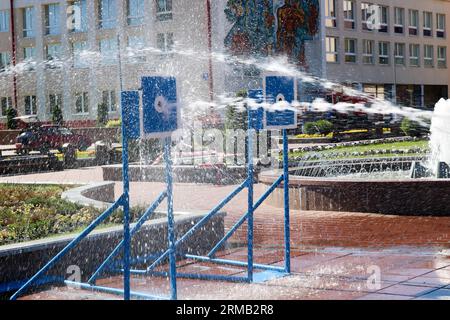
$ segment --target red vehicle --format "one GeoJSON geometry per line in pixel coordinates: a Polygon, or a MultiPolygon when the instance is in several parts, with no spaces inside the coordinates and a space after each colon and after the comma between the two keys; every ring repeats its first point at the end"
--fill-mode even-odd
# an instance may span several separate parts
{"type": "Polygon", "coordinates": [[[27,154],[31,151],[39,151],[43,154],[47,153],[51,150],[57,150],[62,151],[62,149],[65,144],[69,144],[82,151],[86,150],[93,142],[87,137],[73,133],[69,128],[53,125],[43,125],[41,126],[32,126],[22,131],[20,135],[16,139],[16,149],[18,154],[27,154]]]}

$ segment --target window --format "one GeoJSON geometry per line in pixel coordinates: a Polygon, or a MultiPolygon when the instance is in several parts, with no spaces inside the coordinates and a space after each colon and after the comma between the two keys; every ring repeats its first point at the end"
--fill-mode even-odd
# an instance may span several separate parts
{"type": "Polygon", "coordinates": [[[409,10],[409,35],[413,35],[416,36],[418,35],[419,19],[419,11],[417,10],[409,10]]]}
{"type": "Polygon", "coordinates": [[[395,50],[394,54],[395,62],[396,65],[404,65],[405,63],[405,44],[403,43],[395,43],[395,50]]]}
{"type": "Polygon", "coordinates": [[[0,116],[2,117],[6,117],[7,114],[7,110],[13,107],[12,102],[12,98],[10,97],[0,97],[0,116]]]}
{"type": "Polygon", "coordinates": [[[344,16],[344,27],[348,29],[355,29],[355,2],[353,1],[348,0],[344,0],[343,4],[344,16]]]}
{"type": "Polygon", "coordinates": [[[370,40],[363,40],[363,63],[366,64],[373,64],[374,62],[374,45],[375,47],[374,41],[370,40]]]}
{"type": "Polygon", "coordinates": [[[356,63],[357,58],[357,43],[356,39],[345,39],[345,62],[348,63],[356,63]]]}
{"type": "Polygon", "coordinates": [[[46,47],[46,61],[47,59],[46,67],[49,68],[54,68],[58,67],[57,61],[61,59],[61,44],[59,43],[51,43],[53,44],[48,44],[46,47]]]}
{"type": "Polygon", "coordinates": [[[144,20],[144,14],[145,10],[144,5],[144,0],[128,0],[127,7],[127,15],[128,13],[127,21],[128,25],[132,26],[137,25],[139,25],[143,24],[144,20]]]}
{"type": "Polygon", "coordinates": [[[156,0],[156,5],[157,19],[160,21],[168,20],[172,19],[172,0],[156,0]]]}
{"type": "Polygon", "coordinates": [[[446,14],[437,14],[436,17],[436,36],[439,38],[445,38],[446,17],[445,15],[446,14]]]}
{"type": "Polygon", "coordinates": [[[434,63],[434,47],[431,45],[424,45],[424,66],[429,67],[433,67],[434,63]]]}
{"type": "Polygon", "coordinates": [[[52,114],[54,110],[57,106],[62,110],[62,94],[49,94],[48,99],[49,110],[51,114],[52,114]]]}
{"type": "Polygon", "coordinates": [[[0,32],[9,32],[9,25],[10,21],[9,11],[7,10],[0,10],[0,32]]]}
{"type": "Polygon", "coordinates": [[[396,8],[398,7],[394,8],[394,33],[401,34],[405,33],[404,32],[405,10],[402,8],[396,8]]]}
{"type": "Polygon", "coordinates": [[[417,67],[421,66],[420,65],[420,46],[417,44],[410,44],[409,47],[409,56],[410,66],[417,67]]]}
{"type": "Polygon", "coordinates": [[[71,32],[85,32],[87,29],[87,19],[86,0],[77,0],[70,2],[70,4],[73,8],[72,14],[73,13],[74,14],[73,27],[68,30],[71,32]],[[76,13],[79,12],[79,17],[76,13]]]}
{"type": "Polygon", "coordinates": [[[338,38],[334,37],[326,37],[326,61],[330,63],[337,63],[338,61],[338,38]]]}
{"type": "Polygon", "coordinates": [[[25,47],[23,48],[24,54],[24,60],[30,60],[34,59],[35,55],[35,48],[33,47],[25,47]]]}
{"type": "Polygon", "coordinates": [[[130,64],[131,63],[136,63],[145,62],[146,58],[144,50],[145,46],[145,41],[143,37],[137,36],[129,36],[128,39],[127,51],[130,64]]]}
{"type": "Polygon", "coordinates": [[[84,60],[83,53],[86,49],[87,43],[86,45],[86,41],[78,41],[80,42],[75,42],[72,44],[73,58],[73,64],[75,68],[84,68],[88,67],[88,65],[84,60]]]}
{"type": "Polygon", "coordinates": [[[78,114],[85,114],[89,113],[89,108],[88,93],[86,92],[82,92],[80,93],[75,93],[75,113],[78,114]]]}
{"type": "Polygon", "coordinates": [[[117,111],[116,98],[115,91],[103,91],[102,94],[102,102],[107,108],[108,112],[115,112],[117,111]]]}
{"type": "Polygon", "coordinates": [[[380,32],[387,33],[388,31],[389,13],[389,8],[386,6],[379,6],[380,22],[380,28],[377,30],[380,32]]]}
{"type": "Polygon", "coordinates": [[[36,96],[32,95],[33,96],[25,96],[25,115],[36,115],[37,113],[37,103],[36,96]]]}
{"type": "Polygon", "coordinates": [[[59,29],[60,25],[59,12],[59,4],[50,4],[45,6],[45,34],[48,35],[55,35],[60,33],[59,29]]]}
{"type": "Polygon", "coordinates": [[[368,21],[371,16],[372,16],[373,12],[373,5],[369,3],[361,3],[361,7],[362,15],[361,13],[362,25],[362,29],[366,31],[372,31],[372,29],[369,25],[368,21]]]}
{"type": "Polygon", "coordinates": [[[174,42],[173,37],[173,33],[161,33],[157,35],[157,48],[163,53],[169,53],[173,50],[174,42]]]}
{"type": "Polygon", "coordinates": [[[34,7],[28,7],[23,9],[23,37],[34,37],[34,7]]]}
{"type": "Polygon", "coordinates": [[[423,35],[426,36],[432,36],[432,13],[430,12],[423,12],[423,35]]]}
{"type": "Polygon", "coordinates": [[[0,72],[6,71],[4,70],[8,67],[9,67],[11,62],[10,57],[10,53],[8,52],[0,52],[0,72]]]}
{"type": "Polygon", "coordinates": [[[117,63],[118,55],[117,44],[117,40],[114,38],[108,38],[106,39],[102,39],[99,44],[102,63],[106,65],[109,65],[117,63]]]}
{"type": "Polygon", "coordinates": [[[61,58],[61,52],[62,48],[60,43],[51,43],[53,44],[48,44],[46,47],[46,59],[49,60],[56,60],[61,58]]]}
{"type": "Polygon", "coordinates": [[[386,42],[379,42],[379,64],[384,65],[385,65],[389,64],[389,51],[390,43],[386,42]]]}
{"type": "Polygon", "coordinates": [[[99,16],[100,28],[103,29],[110,29],[115,28],[116,22],[116,0],[100,0],[99,5],[99,16]]]}
{"type": "Polygon", "coordinates": [[[437,60],[439,69],[440,68],[446,68],[447,66],[447,62],[446,64],[447,58],[447,47],[438,47],[438,53],[437,60]]]}

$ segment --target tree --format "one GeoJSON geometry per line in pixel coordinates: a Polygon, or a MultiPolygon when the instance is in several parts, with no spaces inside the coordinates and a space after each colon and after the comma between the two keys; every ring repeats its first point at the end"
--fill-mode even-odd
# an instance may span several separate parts
{"type": "Polygon", "coordinates": [[[7,109],[7,128],[10,129],[17,129],[18,125],[16,118],[18,114],[17,115],[17,110],[11,107],[7,109]]]}
{"type": "Polygon", "coordinates": [[[59,105],[55,105],[52,109],[52,121],[54,124],[61,125],[63,122],[63,114],[61,109],[59,105]]]}
{"type": "Polygon", "coordinates": [[[98,105],[97,124],[97,125],[101,127],[105,126],[108,122],[108,109],[106,104],[102,103],[98,105]]]}
{"type": "MultiPolygon", "coordinates": [[[[226,113],[225,126],[226,130],[239,129],[246,130],[247,126],[247,110],[242,110],[235,105],[228,105],[226,108],[226,113]]],[[[236,98],[247,98],[247,90],[242,90],[236,93],[236,98]]]]}

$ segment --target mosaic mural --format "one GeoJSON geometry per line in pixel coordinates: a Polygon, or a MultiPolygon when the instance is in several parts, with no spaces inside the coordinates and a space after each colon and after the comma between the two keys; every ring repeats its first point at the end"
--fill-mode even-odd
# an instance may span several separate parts
{"type": "Polygon", "coordinates": [[[306,40],[310,40],[319,32],[319,0],[228,0],[225,12],[227,19],[233,24],[231,29],[225,38],[225,45],[228,50],[235,55],[244,55],[265,56],[279,54],[287,55],[291,62],[300,65],[305,65],[305,59],[304,46],[306,40]]]}

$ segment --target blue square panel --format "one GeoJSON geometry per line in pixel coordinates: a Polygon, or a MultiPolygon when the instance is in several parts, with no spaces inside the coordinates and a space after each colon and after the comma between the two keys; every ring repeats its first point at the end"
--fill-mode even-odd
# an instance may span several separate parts
{"type": "Polygon", "coordinates": [[[284,110],[267,110],[266,113],[266,126],[265,124],[266,129],[297,129],[297,112],[290,109],[284,110]]]}
{"type": "Polygon", "coordinates": [[[179,113],[177,101],[177,94],[176,79],[172,77],[142,77],[142,87],[143,93],[142,104],[143,132],[144,137],[165,137],[170,136],[172,132],[178,129],[179,121],[178,117],[179,113]]]}
{"type": "Polygon", "coordinates": [[[267,76],[265,83],[265,89],[267,102],[272,103],[283,101],[286,101],[290,103],[295,100],[295,91],[294,87],[295,83],[295,79],[293,77],[271,76],[267,76]]]}

